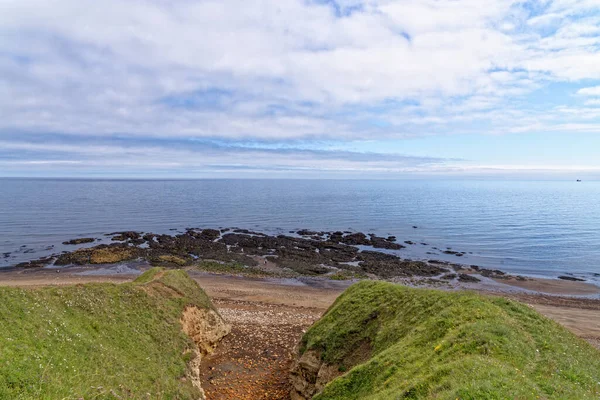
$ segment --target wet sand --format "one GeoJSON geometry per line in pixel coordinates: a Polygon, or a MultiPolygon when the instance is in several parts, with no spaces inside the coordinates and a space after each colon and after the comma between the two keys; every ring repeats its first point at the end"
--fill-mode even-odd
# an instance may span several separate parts
{"type": "Polygon", "coordinates": [[[531,291],[557,295],[580,296],[596,295],[600,293],[600,287],[589,283],[554,279],[535,278],[530,280],[522,281],[515,279],[506,280],[494,279],[497,283],[520,288],[531,291]]]}

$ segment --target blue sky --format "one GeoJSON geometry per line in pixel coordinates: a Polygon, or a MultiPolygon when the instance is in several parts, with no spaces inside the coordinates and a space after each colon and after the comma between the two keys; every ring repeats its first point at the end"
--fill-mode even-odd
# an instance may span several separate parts
{"type": "Polygon", "coordinates": [[[597,0],[548,0],[532,1],[480,0],[277,0],[174,0],[98,1],[83,0],[0,0],[0,176],[215,178],[386,178],[425,177],[454,178],[600,179],[600,5],[597,0]]]}

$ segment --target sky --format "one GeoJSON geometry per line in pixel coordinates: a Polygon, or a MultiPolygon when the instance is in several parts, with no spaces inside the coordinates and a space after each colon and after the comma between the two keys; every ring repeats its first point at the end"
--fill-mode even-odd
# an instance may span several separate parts
{"type": "Polygon", "coordinates": [[[600,179],[600,1],[596,0],[276,0],[0,0],[0,177],[221,178],[459,178],[600,179]]]}

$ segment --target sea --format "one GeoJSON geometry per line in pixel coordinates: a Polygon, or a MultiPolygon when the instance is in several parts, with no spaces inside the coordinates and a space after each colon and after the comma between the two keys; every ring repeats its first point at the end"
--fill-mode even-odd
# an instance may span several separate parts
{"type": "Polygon", "coordinates": [[[97,237],[108,243],[105,234],[125,230],[175,234],[189,228],[218,228],[235,227],[273,234],[285,234],[303,228],[319,231],[359,231],[384,236],[395,235],[399,242],[409,241],[414,243],[399,251],[403,257],[414,259],[436,259],[500,269],[507,272],[529,276],[554,278],[569,274],[600,285],[600,182],[550,181],[441,180],[189,180],[16,179],[3,177],[0,181],[0,267],[9,267],[15,264],[73,248],[60,244],[67,240],[82,237],[97,237]],[[462,258],[443,253],[448,249],[467,253],[462,258]]]}

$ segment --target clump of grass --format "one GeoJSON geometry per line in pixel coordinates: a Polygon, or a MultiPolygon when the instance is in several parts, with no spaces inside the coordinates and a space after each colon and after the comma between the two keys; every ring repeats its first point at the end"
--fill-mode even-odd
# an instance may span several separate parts
{"type": "Polygon", "coordinates": [[[432,290],[413,289],[382,282],[364,281],[350,287],[303,337],[301,353],[310,350],[317,351],[326,363],[341,366],[340,371],[353,367],[350,371],[329,383],[315,399],[503,399],[597,399],[600,395],[600,353],[590,345],[554,322],[542,316],[527,306],[507,299],[487,297],[471,293],[450,293],[432,290]],[[356,349],[367,349],[368,353],[361,359],[356,357],[356,349]]]}
{"type": "Polygon", "coordinates": [[[145,284],[154,280],[159,275],[164,273],[164,269],[158,267],[154,267],[149,269],[143,273],[134,280],[134,283],[139,284],[145,284]]]}
{"type": "Polygon", "coordinates": [[[155,268],[144,273],[136,282],[118,285],[112,284],[94,284],[26,290],[14,288],[0,288],[0,399],[128,399],[149,398],[196,399],[200,394],[185,377],[187,367],[185,353],[193,344],[183,332],[179,321],[185,306],[212,307],[209,299],[199,286],[181,270],[165,271],[155,268]],[[168,291],[152,290],[159,287],[168,288],[168,291]]]}

